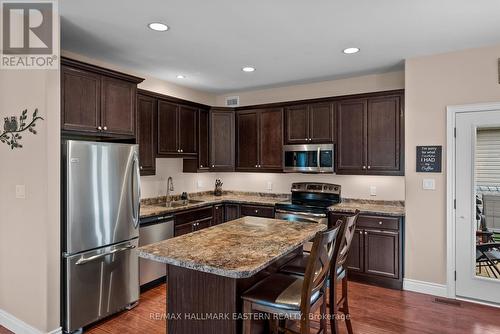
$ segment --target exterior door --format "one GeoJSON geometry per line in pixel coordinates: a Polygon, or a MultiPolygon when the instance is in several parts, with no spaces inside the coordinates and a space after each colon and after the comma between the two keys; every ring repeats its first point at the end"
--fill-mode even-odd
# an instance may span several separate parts
{"type": "Polygon", "coordinates": [[[494,228],[489,227],[494,216],[489,216],[488,211],[495,205],[484,196],[500,196],[494,189],[494,185],[498,183],[500,168],[494,163],[490,164],[487,172],[488,178],[478,178],[478,166],[483,165],[486,158],[500,156],[500,145],[490,145],[486,151],[478,145],[477,138],[478,132],[487,129],[498,132],[497,137],[500,143],[500,107],[499,110],[491,111],[465,112],[457,113],[455,117],[456,125],[455,158],[455,187],[456,208],[454,212],[455,232],[455,246],[456,294],[459,297],[500,304],[500,244],[497,240],[494,228]],[[490,188],[484,182],[492,184],[490,188]]]}

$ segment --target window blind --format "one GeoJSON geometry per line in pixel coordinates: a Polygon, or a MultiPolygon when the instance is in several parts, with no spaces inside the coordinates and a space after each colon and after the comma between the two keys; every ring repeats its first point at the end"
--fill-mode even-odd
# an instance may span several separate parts
{"type": "Polygon", "coordinates": [[[483,186],[500,186],[500,129],[487,129],[483,130],[478,130],[477,134],[476,151],[476,172],[475,170],[476,178],[476,185],[480,187],[483,186]]]}

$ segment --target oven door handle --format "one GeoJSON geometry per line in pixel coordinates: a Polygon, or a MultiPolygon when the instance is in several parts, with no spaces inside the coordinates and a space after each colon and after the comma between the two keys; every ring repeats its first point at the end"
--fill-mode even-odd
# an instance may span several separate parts
{"type": "Polygon", "coordinates": [[[302,212],[288,211],[277,209],[276,208],[276,212],[279,213],[290,214],[302,216],[317,217],[323,218],[326,217],[326,214],[321,214],[302,212]]]}

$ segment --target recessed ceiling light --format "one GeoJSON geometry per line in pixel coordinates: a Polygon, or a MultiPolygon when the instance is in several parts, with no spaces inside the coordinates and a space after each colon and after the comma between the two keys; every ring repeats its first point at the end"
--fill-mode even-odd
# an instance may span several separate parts
{"type": "Polygon", "coordinates": [[[183,79],[186,77],[184,75],[180,75],[180,74],[176,76],[178,80],[179,79],[183,79]]]}
{"type": "Polygon", "coordinates": [[[247,72],[254,72],[255,70],[255,68],[250,66],[245,66],[247,67],[243,67],[242,70],[242,71],[247,72]]]}
{"type": "Polygon", "coordinates": [[[168,30],[170,28],[167,25],[159,22],[154,22],[149,24],[148,23],[148,27],[153,30],[163,32],[168,30]]]}
{"type": "Polygon", "coordinates": [[[354,54],[359,52],[360,50],[359,48],[355,47],[349,47],[351,48],[347,48],[343,50],[343,53],[346,54],[354,54]]]}

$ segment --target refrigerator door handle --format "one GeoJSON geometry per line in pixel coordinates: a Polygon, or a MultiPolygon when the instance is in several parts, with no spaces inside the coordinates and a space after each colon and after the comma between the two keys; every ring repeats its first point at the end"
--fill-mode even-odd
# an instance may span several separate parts
{"type": "Polygon", "coordinates": [[[109,255],[112,255],[116,253],[132,249],[136,248],[135,247],[135,245],[128,245],[123,247],[115,249],[109,252],[104,253],[88,257],[89,258],[80,258],[76,263],[76,265],[83,265],[90,262],[100,259],[109,255]]]}
{"type": "Polygon", "coordinates": [[[138,229],[139,223],[140,200],[141,196],[140,181],[140,171],[138,159],[135,154],[133,159],[132,178],[133,197],[132,200],[133,201],[132,205],[133,211],[134,227],[138,229]]]}

